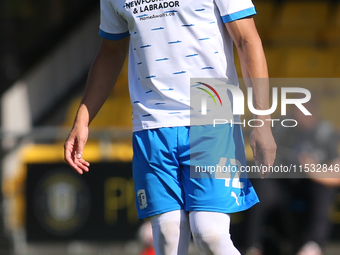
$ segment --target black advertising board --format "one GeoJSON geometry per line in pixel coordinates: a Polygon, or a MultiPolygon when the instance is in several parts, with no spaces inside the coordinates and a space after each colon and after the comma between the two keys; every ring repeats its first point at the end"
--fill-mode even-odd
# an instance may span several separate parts
{"type": "MultiPolygon", "coordinates": [[[[92,163],[90,172],[80,175],[73,170],[65,163],[35,164],[27,164],[26,193],[26,230],[28,242],[48,242],[77,240],[105,242],[130,240],[135,239],[138,228],[142,221],[138,220],[135,204],[135,197],[132,176],[132,162],[105,162],[103,163],[92,163]]],[[[250,210],[232,215],[232,225],[231,230],[234,242],[238,246],[244,245],[244,236],[247,231],[247,221],[254,220],[250,210]]],[[[332,227],[331,240],[338,240],[340,236],[340,193],[338,189],[334,205],[331,209],[329,214],[332,227]]],[[[252,180],[253,184],[264,180],[252,180]]],[[[302,217],[308,212],[301,212],[302,217]]],[[[302,225],[301,221],[297,226],[302,225]]]]}
{"type": "Polygon", "coordinates": [[[101,241],[113,241],[130,240],[136,238],[136,233],[141,221],[137,219],[133,186],[131,162],[108,162],[104,163],[91,163],[90,172],[79,175],[66,164],[62,163],[40,164],[27,164],[26,193],[26,223],[27,241],[32,242],[82,240],[101,241]]]}

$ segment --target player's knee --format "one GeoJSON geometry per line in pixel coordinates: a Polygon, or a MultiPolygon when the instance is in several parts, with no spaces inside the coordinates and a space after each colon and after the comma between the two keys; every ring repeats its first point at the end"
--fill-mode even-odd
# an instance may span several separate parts
{"type": "Polygon", "coordinates": [[[151,218],[151,221],[153,230],[153,234],[155,250],[156,254],[166,254],[164,255],[173,254],[183,254],[187,253],[187,249],[189,244],[190,238],[190,230],[188,221],[187,217],[184,212],[178,211],[174,211],[164,214],[155,216],[151,218]]]}
{"type": "Polygon", "coordinates": [[[230,220],[229,215],[221,213],[207,212],[191,212],[189,218],[190,216],[190,225],[194,240],[198,250],[199,250],[200,254],[209,255],[238,255],[240,254],[234,245],[230,237],[229,228],[230,220]]]}
{"type": "Polygon", "coordinates": [[[216,251],[217,247],[220,247],[221,237],[221,236],[217,234],[209,235],[207,236],[196,233],[192,235],[194,236],[193,237],[198,250],[202,253],[207,255],[218,254],[216,251]]]}
{"type": "Polygon", "coordinates": [[[195,234],[194,237],[195,242],[196,246],[200,253],[200,254],[209,255],[240,255],[239,251],[236,249],[233,243],[230,238],[230,235],[222,235],[218,233],[214,233],[216,234],[206,235],[199,235],[195,234]]]}
{"type": "Polygon", "coordinates": [[[172,249],[177,245],[180,233],[180,225],[178,221],[165,221],[167,222],[163,222],[158,225],[153,227],[154,228],[159,228],[158,235],[158,242],[167,247],[171,250],[172,249]]]}

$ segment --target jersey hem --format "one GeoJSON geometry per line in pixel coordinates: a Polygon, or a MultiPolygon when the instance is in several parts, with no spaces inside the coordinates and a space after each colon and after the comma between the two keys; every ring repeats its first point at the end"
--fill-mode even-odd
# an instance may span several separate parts
{"type": "Polygon", "coordinates": [[[124,38],[130,35],[129,32],[129,31],[123,33],[115,34],[108,33],[100,29],[99,31],[99,35],[105,39],[112,40],[119,40],[124,38]]]}
{"type": "Polygon", "coordinates": [[[250,7],[250,8],[239,11],[228,15],[222,16],[222,19],[224,23],[232,22],[233,21],[250,16],[255,15],[257,13],[255,9],[255,7],[250,7]]]}
{"type": "MultiPolygon", "coordinates": [[[[191,121],[185,121],[187,122],[180,123],[176,125],[175,125],[172,123],[157,125],[133,125],[133,127],[132,132],[136,132],[145,130],[154,129],[166,128],[175,127],[193,126],[199,126],[214,125],[211,123],[205,123],[194,125],[189,122],[191,121]]],[[[239,123],[235,123],[232,125],[242,125],[239,123]]],[[[233,121],[237,122],[239,121],[241,121],[237,119],[233,121]]]]}
{"type": "Polygon", "coordinates": [[[157,129],[162,128],[177,127],[186,126],[190,126],[190,122],[184,122],[177,125],[174,125],[173,123],[157,125],[151,125],[145,126],[147,125],[142,125],[134,126],[133,128],[133,132],[144,131],[142,130],[157,129]]]}

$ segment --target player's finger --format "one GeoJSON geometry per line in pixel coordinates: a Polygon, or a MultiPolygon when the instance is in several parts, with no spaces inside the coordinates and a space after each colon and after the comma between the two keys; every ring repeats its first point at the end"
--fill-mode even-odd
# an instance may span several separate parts
{"type": "Polygon", "coordinates": [[[83,174],[84,171],[76,164],[72,163],[73,164],[70,164],[72,168],[78,172],[79,174],[83,174]]]}
{"type": "Polygon", "coordinates": [[[83,171],[84,171],[88,172],[89,170],[88,165],[89,167],[89,163],[85,161],[82,157],[78,158],[77,155],[78,154],[73,155],[74,161],[74,162],[77,166],[77,167],[83,171]]]}
{"type": "Polygon", "coordinates": [[[77,161],[73,159],[75,158],[71,159],[73,158],[69,159],[68,158],[67,162],[70,166],[80,174],[83,174],[83,171],[81,167],[80,168],[76,162],[77,161]]]}
{"type": "Polygon", "coordinates": [[[83,154],[84,146],[85,148],[85,143],[82,139],[78,138],[77,137],[77,141],[75,151],[75,156],[77,159],[81,159],[83,154]]]}
{"type": "Polygon", "coordinates": [[[254,158],[255,164],[258,168],[260,175],[261,178],[264,178],[264,176],[262,172],[262,168],[261,166],[263,162],[262,157],[261,149],[257,146],[255,142],[253,143],[251,143],[251,147],[253,152],[253,156],[254,158]]]}
{"type": "Polygon", "coordinates": [[[252,143],[251,146],[253,152],[254,162],[255,160],[255,165],[258,166],[261,164],[261,154],[259,148],[256,144],[257,143],[252,143]]]}
{"type": "Polygon", "coordinates": [[[262,150],[263,158],[262,157],[263,162],[263,166],[266,166],[266,168],[268,172],[265,172],[261,171],[263,176],[261,177],[264,178],[269,172],[268,170],[271,165],[272,167],[275,161],[276,150],[276,146],[271,146],[273,147],[267,148],[262,150]]]}
{"type": "Polygon", "coordinates": [[[73,158],[72,153],[68,146],[66,144],[64,151],[64,159],[68,164],[74,168],[77,168],[77,166],[74,161],[74,156],[73,158]]]}
{"type": "Polygon", "coordinates": [[[263,179],[268,173],[268,168],[264,167],[265,166],[266,166],[264,158],[265,156],[263,150],[258,145],[257,147],[257,165],[260,173],[260,177],[263,179]]]}
{"type": "Polygon", "coordinates": [[[88,172],[89,170],[89,168],[90,164],[82,158],[81,158],[77,160],[78,166],[84,171],[88,172]]]}
{"type": "Polygon", "coordinates": [[[72,163],[74,161],[72,153],[73,151],[73,147],[74,147],[72,143],[68,141],[66,141],[64,145],[64,160],[68,162],[68,163],[72,163]]]}
{"type": "Polygon", "coordinates": [[[267,166],[273,165],[275,161],[276,151],[276,147],[273,146],[273,147],[266,148],[262,150],[263,154],[263,164],[267,166]]]}
{"type": "Polygon", "coordinates": [[[84,165],[88,167],[90,166],[90,163],[85,160],[84,160],[82,157],[79,161],[84,165]]]}
{"type": "Polygon", "coordinates": [[[83,171],[81,167],[79,167],[74,156],[72,155],[73,147],[69,142],[66,142],[64,146],[64,158],[67,163],[75,170],[80,174],[83,174],[83,171]]]}

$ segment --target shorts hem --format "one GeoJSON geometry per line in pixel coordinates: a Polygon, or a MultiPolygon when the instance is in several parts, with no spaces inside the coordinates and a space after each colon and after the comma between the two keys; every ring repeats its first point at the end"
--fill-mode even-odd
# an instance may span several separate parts
{"type": "Polygon", "coordinates": [[[247,210],[256,204],[260,202],[258,201],[254,201],[242,207],[234,210],[229,210],[225,208],[216,207],[202,206],[192,206],[186,207],[186,211],[206,211],[211,212],[228,213],[235,213],[247,210]]]}
{"type": "Polygon", "coordinates": [[[138,213],[138,219],[142,219],[151,217],[157,215],[168,212],[178,210],[184,210],[184,208],[182,207],[172,207],[174,208],[169,208],[165,209],[152,211],[147,213],[143,214],[138,213]]]}

